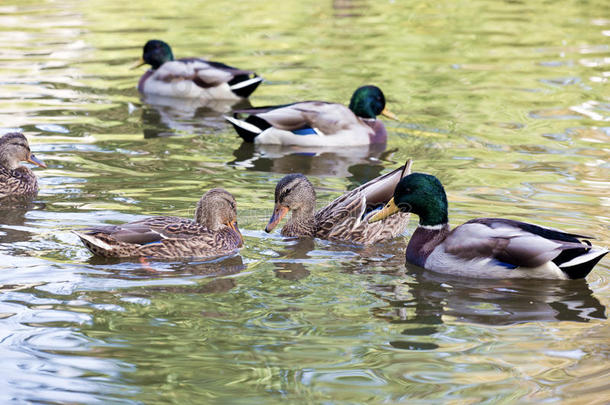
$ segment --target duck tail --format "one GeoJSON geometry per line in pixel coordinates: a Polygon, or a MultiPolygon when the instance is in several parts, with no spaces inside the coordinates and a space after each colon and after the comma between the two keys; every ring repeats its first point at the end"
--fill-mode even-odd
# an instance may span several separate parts
{"type": "Polygon", "coordinates": [[[111,256],[109,253],[113,250],[112,246],[111,246],[102,240],[96,237],[95,235],[76,231],[71,231],[80,238],[84,245],[94,254],[102,256],[111,256]]]}
{"type": "Polygon", "coordinates": [[[268,122],[260,118],[255,115],[250,115],[244,120],[238,119],[236,113],[234,117],[228,116],[223,117],[232,124],[238,134],[245,142],[252,143],[256,137],[265,130],[271,126],[268,122]]]}
{"type": "Polygon", "coordinates": [[[229,82],[230,90],[238,96],[238,97],[247,98],[253,93],[263,80],[263,78],[255,74],[254,74],[253,78],[247,75],[239,75],[229,82]]]}
{"type": "Polygon", "coordinates": [[[599,261],[608,253],[608,249],[592,246],[587,240],[583,241],[591,247],[588,248],[564,250],[560,256],[553,260],[562,271],[571,279],[576,279],[585,278],[592,270],[599,261]]]}

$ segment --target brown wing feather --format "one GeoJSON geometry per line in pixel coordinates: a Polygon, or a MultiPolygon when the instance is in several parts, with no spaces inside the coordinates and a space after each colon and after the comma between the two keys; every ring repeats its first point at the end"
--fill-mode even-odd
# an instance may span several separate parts
{"type": "Polygon", "coordinates": [[[344,241],[352,243],[369,244],[393,238],[404,232],[410,217],[410,213],[400,213],[375,223],[368,223],[368,216],[373,215],[371,211],[386,204],[392,198],[395,187],[402,178],[411,172],[411,159],[405,165],[387,174],[374,179],[339,197],[316,213],[315,218],[318,227],[316,235],[321,238],[344,241]]]}

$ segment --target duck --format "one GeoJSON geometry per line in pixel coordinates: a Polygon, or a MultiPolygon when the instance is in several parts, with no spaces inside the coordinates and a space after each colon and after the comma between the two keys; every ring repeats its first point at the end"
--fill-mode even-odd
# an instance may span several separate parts
{"type": "Polygon", "coordinates": [[[377,224],[369,224],[368,219],[374,214],[374,210],[382,208],[389,200],[399,180],[411,171],[412,162],[410,158],[404,165],[384,175],[378,177],[342,195],[323,208],[315,212],[316,200],[316,191],[306,176],[298,173],[284,176],[277,184],[275,190],[275,204],[273,213],[265,229],[268,234],[275,228],[288,212],[292,211],[291,217],[282,228],[281,235],[287,237],[314,237],[339,242],[360,245],[368,245],[391,239],[405,232],[409,219],[410,213],[400,214],[377,224]]]}
{"type": "Polygon", "coordinates": [[[260,144],[290,145],[299,146],[356,146],[374,144],[384,144],[387,139],[387,132],[382,121],[378,120],[377,116],[381,115],[397,120],[396,116],[386,108],[385,96],[379,87],[372,85],[364,85],[354,91],[348,108],[342,104],[320,101],[307,101],[290,104],[237,110],[230,116],[223,116],[232,125],[240,137],[246,142],[260,144]]]}
{"type": "Polygon", "coordinates": [[[19,164],[23,161],[28,162],[43,168],[47,167],[44,162],[38,159],[31,151],[26,137],[21,132],[11,132],[0,137],[0,197],[36,195],[39,189],[36,176],[32,170],[19,164]]]}
{"type": "Polygon", "coordinates": [[[98,256],[120,258],[131,257],[171,259],[196,258],[208,258],[221,256],[233,253],[243,245],[243,239],[237,224],[236,201],[230,193],[220,188],[214,188],[204,193],[197,205],[194,220],[172,216],[156,216],[120,225],[98,226],[73,231],[93,254],[98,256]]]}
{"type": "Polygon", "coordinates": [[[406,250],[406,262],[435,272],[475,278],[528,278],[568,280],[585,278],[609,250],[593,246],[590,241],[591,237],[566,232],[516,220],[499,218],[477,218],[451,229],[448,223],[448,204],[445,191],[441,183],[435,176],[423,173],[413,173],[400,180],[389,203],[369,219],[370,223],[385,220],[392,216],[410,212],[419,216],[419,223],[408,243],[406,250]]]}
{"type": "Polygon", "coordinates": [[[252,71],[239,69],[219,62],[208,61],[200,58],[183,58],[175,60],[170,46],[164,41],[154,39],[147,41],[143,48],[143,54],[141,58],[131,69],[135,69],[145,64],[152,66],[140,79],[137,87],[140,93],[147,95],[155,95],[167,97],[212,100],[228,100],[239,101],[248,98],[264,79],[252,71]]]}

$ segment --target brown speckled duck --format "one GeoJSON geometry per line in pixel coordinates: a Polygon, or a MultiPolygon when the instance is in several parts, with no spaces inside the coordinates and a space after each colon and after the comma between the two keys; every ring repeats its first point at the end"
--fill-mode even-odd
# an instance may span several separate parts
{"type": "Polygon", "coordinates": [[[32,154],[29,147],[28,141],[22,133],[15,132],[6,134],[0,138],[0,197],[26,195],[35,195],[38,191],[38,184],[35,174],[28,168],[19,164],[22,160],[44,168],[47,166],[32,154]]]}
{"type": "Polygon", "coordinates": [[[339,197],[315,213],[316,195],[313,186],[303,174],[290,174],[281,179],[275,190],[275,209],[264,231],[271,232],[288,212],[292,210],[292,215],[282,229],[281,234],[288,237],[316,237],[341,242],[365,245],[392,239],[405,231],[409,220],[409,213],[400,214],[380,223],[369,224],[368,219],[375,213],[375,209],[380,208],[392,198],[394,190],[399,181],[411,172],[411,159],[405,165],[389,173],[376,178],[339,197]]]}
{"type": "Polygon", "coordinates": [[[147,257],[176,259],[189,258],[206,258],[215,257],[231,253],[242,246],[242,236],[237,225],[236,202],[230,193],[220,188],[214,188],[205,193],[199,201],[195,214],[195,221],[178,217],[158,216],[119,225],[93,227],[74,232],[93,254],[106,257],[147,257]]]}

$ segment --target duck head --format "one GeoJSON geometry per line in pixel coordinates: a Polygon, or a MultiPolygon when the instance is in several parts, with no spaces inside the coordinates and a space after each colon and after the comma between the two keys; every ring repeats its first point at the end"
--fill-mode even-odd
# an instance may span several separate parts
{"type": "Polygon", "coordinates": [[[10,170],[14,170],[18,168],[21,161],[25,161],[41,167],[46,168],[46,165],[32,154],[27,140],[23,134],[15,132],[16,133],[8,133],[1,137],[0,138],[0,165],[10,170]]]}
{"type": "Polygon", "coordinates": [[[370,218],[368,222],[374,222],[379,221],[399,212],[411,212],[419,216],[420,219],[419,224],[425,226],[433,226],[447,223],[449,218],[447,218],[448,204],[445,191],[440,181],[434,176],[422,173],[412,173],[401,180],[396,187],[394,193],[393,197],[382,210],[370,218]]]}
{"type": "Polygon", "coordinates": [[[232,194],[221,188],[215,188],[206,192],[200,200],[196,208],[195,217],[196,222],[207,227],[210,231],[216,231],[226,226],[233,230],[239,237],[243,243],[243,237],[238,227],[237,220],[236,202],[232,194]]]}
{"type": "Polygon", "coordinates": [[[149,40],[143,48],[143,54],[141,58],[132,68],[132,70],[145,64],[151,65],[153,69],[157,69],[166,62],[175,60],[170,46],[162,40],[149,40]]]}
{"type": "Polygon", "coordinates": [[[386,109],[385,97],[382,91],[377,86],[371,85],[367,85],[357,88],[351,98],[349,107],[352,112],[359,117],[369,119],[374,119],[379,115],[383,115],[389,118],[397,120],[397,117],[393,113],[386,109]]]}
{"type": "Polygon", "coordinates": [[[303,174],[291,174],[282,178],[275,187],[275,204],[274,211],[265,229],[267,233],[272,231],[289,211],[293,210],[293,218],[308,218],[313,217],[315,208],[316,193],[312,184],[303,174]]]}

